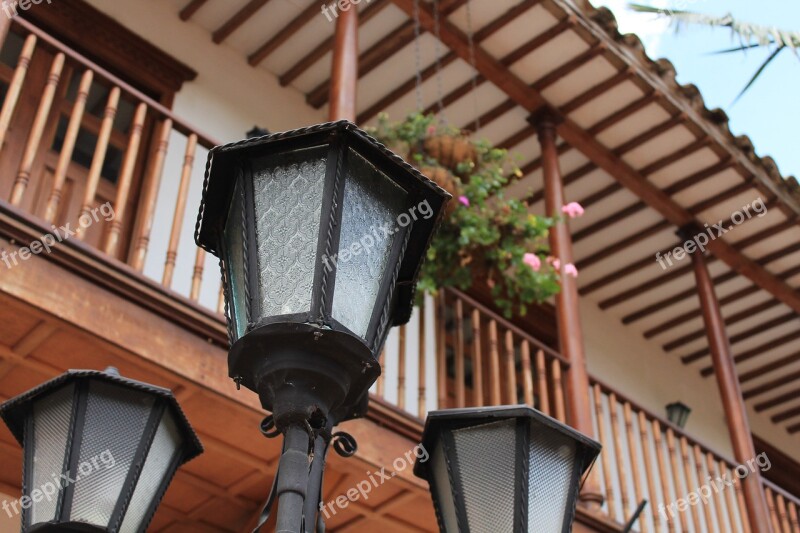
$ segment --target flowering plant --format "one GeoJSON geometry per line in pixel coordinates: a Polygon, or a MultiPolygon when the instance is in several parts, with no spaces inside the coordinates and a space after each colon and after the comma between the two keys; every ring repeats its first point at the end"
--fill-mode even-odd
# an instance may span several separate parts
{"type": "MultiPolygon", "coordinates": [[[[487,141],[470,140],[467,132],[438,125],[434,116],[416,113],[408,116],[404,122],[391,123],[383,113],[376,128],[370,128],[370,133],[452,194],[445,218],[433,240],[419,278],[419,289],[433,293],[444,287],[455,287],[466,291],[478,280],[489,286],[495,305],[508,317],[525,314],[530,303],[545,301],[560,290],[559,280],[562,269],[557,259],[548,256],[549,249],[547,239],[549,229],[561,221],[561,216],[545,217],[531,214],[525,201],[507,197],[504,191],[511,175],[521,177],[521,172],[508,152],[494,147],[487,141]]],[[[562,207],[563,215],[571,217],[580,216],[584,210],[575,202],[562,207]]],[[[568,263],[563,269],[565,275],[578,275],[574,265],[568,263]]]]}

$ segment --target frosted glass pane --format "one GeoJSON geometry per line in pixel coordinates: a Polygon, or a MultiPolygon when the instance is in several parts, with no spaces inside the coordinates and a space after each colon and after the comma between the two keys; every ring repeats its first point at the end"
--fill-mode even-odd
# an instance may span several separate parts
{"type": "Polygon", "coordinates": [[[70,473],[76,479],[71,517],[71,521],[81,521],[105,527],[110,519],[140,442],[153,404],[153,398],[146,394],[101,382],[92,382],[87,406],[85,426],[83,431],[79,457],[78,471],[70,473]]]}
{"type": "Polygon", "coordinates": [[[281,155],[280,165],[264,159],[264,165],[255,164],[254,177],[258,267],[261,313],[262,317],[306,312],[310,310],[325,177],[327,147],[318,147],[281,155]]]}
{"type": "Polygon", "coordinates": [[[228,278],[231,286],[230,295],[232,299],[229,303],[229,312],[233,320],[235,335],[235,340],[244,335],[247,325],[246,302],[244,286],[246,282],[244,274],[243,221],[243,204],[241,180],[237,180],[232,199],[224,234],[228,257],[228,278]]]}
{"type": "MultiPolygon", "coordinates": [[[[516,441],[516,420],[511,419],[453,431],[464,502],[470,531],[478,532],[513,533],[515,501],[516,441]]],[[[552,532],[557,531],[544,528],[535,528],[529,531],[552,532]]]]}
{"type": "MultiPolygon", "coordinates": [[[[38,401],[34,404],[33,444],[34,448],[32,479],[29,490],[37,489],[52,494],[50,485],[56,485],[55,478],[59,480],[64,468],[64,457],[67,447],[74,395],[74,386],[70,385],[59,390],[38,401]]],[[[31,525],[55,519],[58,497],[58,491],[54,495],[34,504],[31,509],[31,525]]]]}
{"type": "Polygon", "coordinates": [[[155,498],[161,497],[158,491],[173,462],[175,455],[179,450],[182,441],[180,433],[173,417],[169,410],[166,410],[156,433],[126,513],[120,528],[120,533],[135,533],[139,531],[155,498]]]}
{"type": "Polygon", "coordinates": [[[443,442],[443,439],[439,439],[431,458],[431,477],[436,480],[436,492],[440,515],[445,527],[446,531],[458,532],[458,526],[455,503],[454,501],[451,482],[448,472],[443,442]]]}
{"type": "Polygon", "coordinates": [[[533,422],[531,426],[531,439],[529,481],[529,531],[544,531],[561,532],[563,528],[567,502],[570,495],[569,489],[572,483],[576,449],[572,439],[552,429],[533,422]]]}
{"type": "Polygon", "coordinates": [[[345,185],[339,253],[336,259],[337,270],[332,312],[333,317],[360,337],[365,337],[384,275],[394,239],[388,232],[395,232],[398,227],[397,219],[406,204],[406,192],[357,153],[351,149],[349,153],[348,168],[345,185]]]}

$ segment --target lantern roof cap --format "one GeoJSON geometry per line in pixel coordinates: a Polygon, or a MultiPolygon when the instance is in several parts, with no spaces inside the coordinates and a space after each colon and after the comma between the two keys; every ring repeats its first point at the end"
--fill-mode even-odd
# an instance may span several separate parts
{"type": "Polygon", "coordinates": [[[195,229],[196,245],[219,258],[223,231],[226,220],[218,215],[227,211],[236,177],[230,170],[239,160],[274,153],[280,153],[326,143],[340,135],[350,147],[371,152],[366,157],[380,158],[391,170],[391,177],[407,189],[415,191],[421,201],[427,201],[437,215],[428,220],[420,219],[413,224],[411,236],[401,263],[397,282],[393,326],[407,323],[412,313],[417,280],[420,268],[428,247],[444,213],[444,204],[451,198],[450,194],[424,175],[417,169],[350,121],[341,120],[283,132],[274,133],[214,147],[209,151],[205,175],[201,203],[195,229]]]}
{"type": "Polygon", "coordinates": [[[121,376],[115,368],[109,367],[106,371],[71,369],[60,375],[30,390],[3,403],[0,407],[0,416],[6,424],[20,445],[24,445],[23,440],[25,422],[34,402],[54,391],[72,383],[87,380],[94,380],[103,381],[127,388],[159,397],[166,400],[185,439],[184,446],[186,453],[182,462],[186,462],[203,453],[203,446],[171,390],[121,376]]]}
{"type": "MultiPolygon", "coordinates": [[[[579,454],[586,459],[580,466],[582,476],[588,470],[601,449],[601,444],[569,426],[527,405],[522,404],[506,406],[495,406],[472,408],[444,409],[430,412],[427,417],[423,433],[422,446],[431,453],[443,429],[455,429],[517,418],[526,418],[531,419],[540,425],[557,431],[570,438],[589,453],[579,454]]],[[[428,479],[428,462],[417,461],[414,467],[414,473],[417,477],[428,479]]]]}

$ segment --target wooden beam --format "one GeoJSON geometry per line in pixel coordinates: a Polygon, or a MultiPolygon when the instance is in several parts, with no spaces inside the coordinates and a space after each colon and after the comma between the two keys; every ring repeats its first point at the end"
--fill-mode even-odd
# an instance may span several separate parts
{"type": "Polygon", "coordinates": [[[800,395],[800,390],[796,389],[759,403],[754,406],[755,412],[761,412],[778,406],[797,399],[800,395]]]}
{"type": "Polygon", "coordinates": [[[308,7],[285,26],[276,34],[261,45],[252,53],[248,57],[248,63],[252,66],[256,66],[266,59],[273,52],[288,40],[304,26],[320,13],[320,9],[315,2],[308,6],[308,7]]]}
{"type": "Polygon", "coordinates": [[[203,5],[207,3],[207,0],[191,0],[185,7],[180,10],[179,16],[181,20],[186,21],[190,19],[203,5]]]}
{"type": "Polygon", "coordinates": [[[331,121],[345,119],[355,122],[356,118],[357,88],[359,73],[358,38],[358,11],[352,5],[350,10],[341,11],[336,21],[336,29],[331,76],[331,93],[329,115],[331,121]]]}
{"type": "MultiPolygon", "coordinates": [[[[756,455],[743,398],[735,366],[732,360],[725,326],[710,274],[703,255],[698,251],[691,255],[701,305],[719,389],[728,426],[735,458],[740,464],[744,464],[756,455]]],[[[752,531],[769,532],[769,513],[764,496],[760,472],[757,468],[741,482],[748,514],[748,518],[752,531]]],[[[684,233],[684,237],[689,238],[690,232],[699,231],[693,228],[684,233]]]]}
{"type": "Polygon", "coordinates": [[[250,0],[248,3],[212,34],[212,40],[219,45],[222,42],[240,27],[270,1],[268,0],[250,0]]]}
{"type": "MultiPolygon", "coordinates": [[[[282,86],[287,86],[300,76],[315,63],[331,51],[334,45],[334,35],[331,35],[323,41],[309,53],[299,60],[287,71],[279,77],[279,81],[282,86]]],[[[378,14],[391,3],[391,0],[376,0],[366,7],[363,12],[359,14],[360,24],[363,26],[372,18],[378,14]]]]}
{"type": "MultiPolygon", "coordinates": [[[[776,379],[763,383],[763,384],[743,392],[744,399],[747,400],[759,395],[776,390],[778,388],[796,380],[800,380],[800,370],[787,374],[786,374],[776,379]]],[[[800,397],[800,393],[796,395],[795,397],[800,397]]]]}
{"type": "Polygon", "coordinates": [[[565,115],[569,114],[610,90],[614,89],[619,85],[632,78],[632,73],[630,69],[623,69],[606,80],[588,89],[559,108],[560,112],[565,115]]]}
{"type": "MultiPolygon", "coordinates": [[[[787,343],[800,339],[800,330],[791,332],[780,337],[771,339],[754,348],[738,354],[734,358],[734,362],[741,362],[763,354],[769,351],[782,346],[787,343]]],[[[702,377],[708,377],[714,373],[714,368],[707,367],[701,370],[702,377]]],[[[792,319],[798,318],[795,315],[792,319]]]]}
{"type": "Polygon", "coordinates": [[[755,379],[776,370],[782,370],[786,367],[799,361],[800,361],[800,351],[785,357],[783,357],[768,364],[744,373],[740,375],[740,382],[743,384],[748,381],[755,379]]]}

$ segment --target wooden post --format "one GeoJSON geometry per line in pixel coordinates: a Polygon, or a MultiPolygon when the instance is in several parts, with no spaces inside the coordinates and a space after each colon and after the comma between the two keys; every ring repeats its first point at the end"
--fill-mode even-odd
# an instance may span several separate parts
{"type": "Polygon", "coordinates": [[[5,43],[11,23],[11,18],[5,13],[0,13],[0,30],[0,50],[5,43]]]}
{"type": "MultiPolygon", "coordinates": [[[[577,284],[574,277],[561,273],[561,290],[556,296],[556,310],[560,350],[570,364],[565,376],[568,424],[588,436],[593,436],[589,382],[586,366],[582,330],[580,319],[577,284]]],[[[541,156],[545,194],[546,214],[552,216],[560,215],[562,207],[565,203],[563,186],[556,144],[556,126],[561,121],[553,111],[547,109],[531,116],[530,122],[536,127],[541,148],[541,156]]],[[[572,240],[567,224],[560,223],[550,230],[550,244],[553,256],[557,258],[562,266],[572,262],[572,240]]],[[[593,510],[597,510],[602,506],[603,500],[596,469],[587,478],[581,493],[581,502],[593,510]]]]}
{"type": "Polygon", "coordinates": [[[331,121],[345,119],[356,122],[356,96],[358,77],[358,18],[357,5],[347,4],[348,9],[339,11],[336,20],[336,32],[334,46],[329,102],[329,117],[331,121]]]}
{"type": "MultiPolygon", "coordinates": [[[[703,317],[714,369],[731,438],[735,458],[741,465],[753,459],[756,454],[745,406],[724,322],[708,268],[703,254],[696,251],[691,255],[703,317]]],[[[764,494],[760,472],[757,468],[742,483],[751,530],[765,533],[770,531],[769,513],[764,494]]],[[[688,242],[692,237],[701,231],[697,227],[684,227],[677,233],[688,242]]]]}

